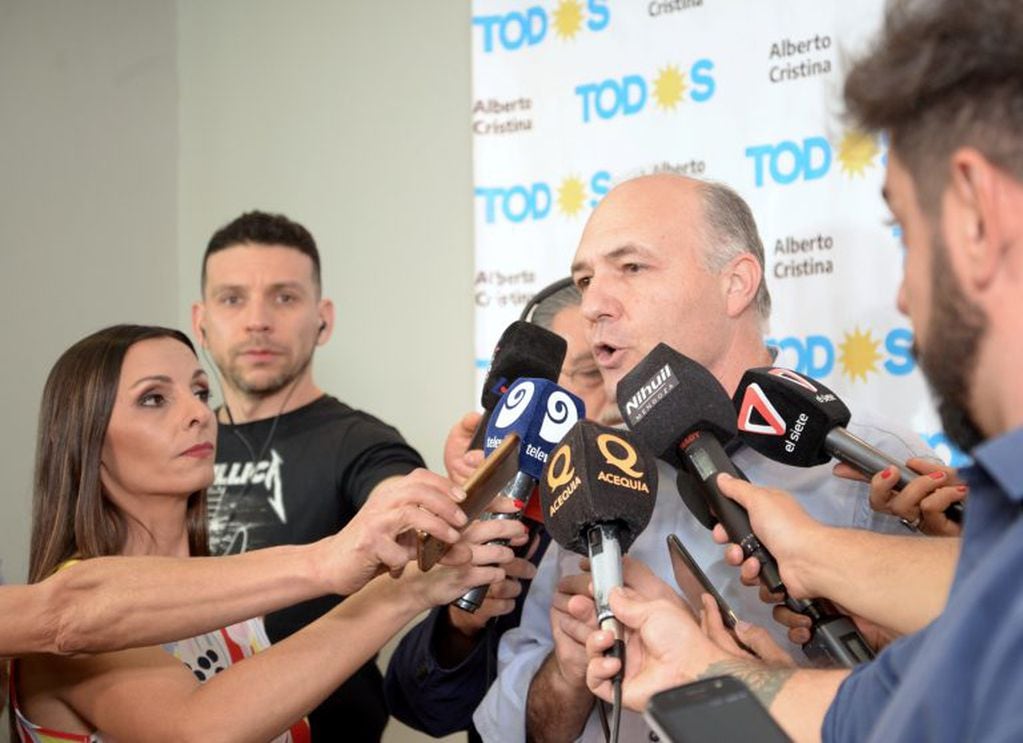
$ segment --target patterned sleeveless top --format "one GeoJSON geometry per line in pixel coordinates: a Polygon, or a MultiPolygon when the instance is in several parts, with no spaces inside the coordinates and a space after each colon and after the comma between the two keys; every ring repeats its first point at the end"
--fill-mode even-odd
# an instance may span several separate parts
{"type": "MultiPolygon", "coordinates": [[[[162,647],[184,663],[199,681],[203,683],[232,665],[265,649],[271,644],[266,634],[262,619],[255,618],[209,633],[181,641],[166,644],[162,647]]],[[[48,729],[30,722],[23,714],[18,704],[14,680],[16,661],[12,661],[9,688],[10,712],[14,719],[19,743],[104,743],[100,734],[69,733],[48,729]]],[[[311,737],[308,721],[304,718],[294,724],[288,731],[274,739],[273,743],[310,743],[311,737]]]]}

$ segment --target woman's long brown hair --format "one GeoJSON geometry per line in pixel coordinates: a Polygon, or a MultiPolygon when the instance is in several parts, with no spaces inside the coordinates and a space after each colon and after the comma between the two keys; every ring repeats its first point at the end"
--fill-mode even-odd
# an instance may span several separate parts
{"type": "MultiPolygon", "coordinates": [[[[180,341],[195,353],[194,346],[181,331],[156,326],[116,325],[91,334],[68,349],[53,366],[43,391],[38,428],[34,483],[33,519],[29,571],[29,582],[38,582],[49,576],[61,563],[73,557],[87,558],[120,554],[125,542],[127,531],[125,517],[104,494],[100,476],[101,453],[116,396],[124,357],[130,347],[141,341],[165,337],[180,341]]],[[[186,514],[190,555],[208,555],[205,489],[189,495],[186,514]]]]}

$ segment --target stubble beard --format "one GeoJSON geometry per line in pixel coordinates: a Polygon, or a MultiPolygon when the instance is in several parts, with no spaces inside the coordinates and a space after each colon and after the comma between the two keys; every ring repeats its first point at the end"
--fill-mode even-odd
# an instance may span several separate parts
{"type": "Polygon", "coordinates": [[[970,413],[970,394],[978,363],[980,343],[987,331],[989,322],[985,312],[965,296],[953,272],[946,244],[938,230],[932,248],[932,257],[930,338],[925,349],[914,344],[913,353],[917,358],[932,391],[944,431],[957,447],[967,452],[984,441],[985,437],[970,413]]]}

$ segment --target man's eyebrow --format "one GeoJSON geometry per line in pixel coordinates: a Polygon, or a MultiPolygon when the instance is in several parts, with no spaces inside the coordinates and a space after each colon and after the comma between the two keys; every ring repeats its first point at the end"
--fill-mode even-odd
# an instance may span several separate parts
{"type": "MultiPolygon", "coordinates": [[[[635,243],[626,243],[598,257],[606,260],[615,261],[633,255],[649,255],[649,250],[643,246],[635,243]]],[[[589,265],[589,261],[577,261],[571,265],[571,271],[573,274],[589,265]]]]}

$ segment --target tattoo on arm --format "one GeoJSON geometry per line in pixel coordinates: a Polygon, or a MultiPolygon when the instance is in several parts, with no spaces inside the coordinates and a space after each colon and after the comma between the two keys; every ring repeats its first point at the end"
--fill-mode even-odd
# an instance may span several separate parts
{"type": "Polygon", "coordinates": [[[702,679],[716,676],[727,675],[734,676],[744,683],[768,710],[784,685],[795,673],[797,669],[782,667],[772,667],[736,659],[719,661],[710,665],[698,678],[702,679]]]}

